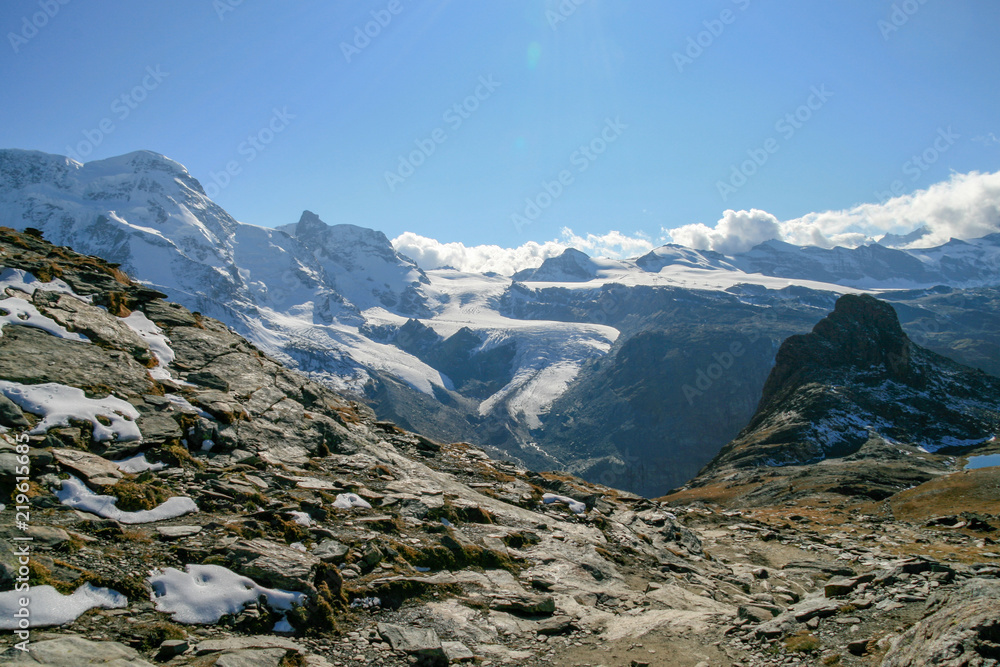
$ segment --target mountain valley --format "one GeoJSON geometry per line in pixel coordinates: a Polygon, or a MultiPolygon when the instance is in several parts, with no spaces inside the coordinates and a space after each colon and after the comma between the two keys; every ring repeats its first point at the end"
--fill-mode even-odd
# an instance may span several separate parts
{"type": "Polygon", "coordinates": [[[734,258],[668,244],[632,261],[591,258],[573,249],[509,277],[421,267],[396,251],[382,233],[350,225],[328,225],[306,210],[297,223],[268,228],[239,223],[213,202],[179,163],[145,151],[82,165],[62,157],[27,151],[0,150],[0,223],[16,229],[37,228],[51,241],[119,263],[125,272],[194,311],[217,318],[286,365],[369,404],[379,415],[436,439],[475,441],[489,453],[535,469],[559,469],[647,496],[657,496],[688,481],[743,428],[755,410],[778,348],[787,336],[807,332],[833,305],[839,295],[866,289],[893,303],[905,331],[928,349],[994,374],[1000,373],[1000,303],[996,286],[1000,272],[1000,237],[995,235],[924,250],[901,250],[875,245],[851,249],[800,248],[772,240],[734,258]]]}
{"type": "Polygon", "coordinates": [[[243,665],[582,665],[683,667],[770,665],[995,665],[1000,657],[996,611],[1000,598],[998,467],[966,469],[970,457],[997,452],[998,380],[920,349],[905,337],[891,307],[869,296],[843,296],[809,333],[784,342],[751,425],[689,486],[656,501],[560,472],[536,472],[512,462],[494,460],[473,443],[438,441],[375,416],[370,408],[280,364],[219,321],[164,300],[163,293],[133,281],[114,264],[47,243],[38,232],[0,231],[0,313],[0,483],[6,496],[30,507],[22,524],[4,525],[0,588],[4,663],[19,665],[243,665]],[[963,386],[971,394],[962,405],[940,405],[933,446],[903,431],[908,421],[873,425],[882,431],[829,449],[821,462],[803,444],[801,414],[824,424],[839,409],[811,389],[831,379],[870,412],[901,410],[885,379],[914,401],[913,384],[935,401],[963,386]],[[31,537],[27,582],[35,605],[18,607],[16,539],[31,537]],[[14,632],[18,609],[28,609],[33,622],[26,639],[14,632]],[[779,429],[767,425],[784,413],[792,415],[779,429]],[[780,455],[786,466],[759,465],[780,455]]]}

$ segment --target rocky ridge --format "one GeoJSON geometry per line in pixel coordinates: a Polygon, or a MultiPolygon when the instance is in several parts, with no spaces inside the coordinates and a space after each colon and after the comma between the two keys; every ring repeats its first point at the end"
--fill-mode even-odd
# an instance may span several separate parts
{"type": "Polygon", "coordinates": [[[873,664],[953,664],[915,662],[905,653],[917,633],[951,656],[959,649],[981,661],[954,664],[995,665],[996,627],[983,611],[997,601],[996,499],[983,498],[972,516],[926,517],[919,497],[900,497],[896,506],[873,503],[866,497],[815,498],[741,512],[650,500],[561,474],[531,472],[515,464],[491,459],[471,443],[439,443],[379,419],[368,409],[280,365],[220,323],[162,299],[162,294],[134,283],[114,265],[49,244],[35,234],[0,230],[0,265],[25,274],[7,280],[0,308],[38,314],[5,320],[0,336],[0,380],[7,382],[0,405],[0,493],[9,498],[17,475],[16,438],[29,434],[31,521],[26,529],[13,525],[12,506],[4,508],[1,591],[11,590],[17,571],[9,546],[17,535],[33,537],[30,584],[68,594],[85,584],[112,589],[126,597],[121,608],[95,608],[66,623],[33,630],[30,654],[14,649],[15,635],[4,632],[1,659],[12,664],[91,665],[405,665],[409,664],[646,665],[873,664]],[[149,572],[224,567],[263,588],[303,594],[305,602],[285,613],[264,595],[210,622],[187,622],[164,610],[165,596],[149,572]],[[94,492],[114,497],[120,512],[155,511],[169,498],[189,498],[199,511],[147,523],[132,523],[64,505],[55,494],[72,475],[94,492]],[[53,416],[25,401],[23,388],[55,384],[82,390],[86,399],[115,407],[43,426],[53,416]],[[155,466],[147,470],[115,464],[140,453],[155,466]],[[140,335],[133,326],[144,318],[154,325],[140,335]],[[142,434],[130,439],[130,423],[142,434]]]}
{"type": "Polygon", "coordinates": [[[891,305],[867,295],[845,295],[838,300],[834,311],[816,325],[811,333],[787,338],[779,350],[756,412],[745,429],[714,458],[686,490],[711,487],[723,480],[732,488],[742,484],[749,492],[737,495],[743,501],[772,505],[800,493],[825,492],[866,495],[873,500],[884,500],[902,489],[928,481],[950,470],[956,455],[994,448],[1000,427],[1000,380],[983,372],[965,367],[912,343],[902,329],[891,305]]]}

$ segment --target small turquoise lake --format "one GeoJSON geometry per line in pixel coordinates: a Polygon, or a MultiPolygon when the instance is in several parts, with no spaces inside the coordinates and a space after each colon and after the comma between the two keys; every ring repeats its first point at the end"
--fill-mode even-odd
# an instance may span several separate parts
{"type": "Polygon", "coordinates": [[[994,454],[975,456],[969,457],[968,462],[964,469],[976,469],[996,466],[1000,466],[1000,453],[994,454]]]}

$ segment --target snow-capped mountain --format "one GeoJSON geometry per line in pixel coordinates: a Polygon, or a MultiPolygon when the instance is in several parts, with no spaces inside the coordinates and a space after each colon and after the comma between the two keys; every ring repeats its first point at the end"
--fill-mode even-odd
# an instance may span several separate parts
{"type": "MultiPolygon", "coordinates": [[[[466,410],[478,418],[498,414],[537,426],[539,415],[587,360],[608,351],[618,332],[602,325],[515,321],[500,315],[491,305],[510,284],[510,280],[438,270],[431,279],[411,260],[395,251],[383,233],[350,225],[328,225],[307,210],[296,223],[270,228],[239,223],[206,196],[201,186],[179,163],[146,151],[81,165],[67,158],[28,151],[0,150],[0,224],[19,229],[35,226],[47,239],[118,262],[126,272],[166,292],[171,298],[224,321],[285,362],[339,388],[361,393],[374,381],[396,382],[435,400],[455,392],[452,379],[407,351],[396,332],[411,318],[426,319],[442,342],[472,325],[475,339],[469,353],[479,355],[510,342],[515,346],[506,382],[466,410]]],[[[443,402],[461,401],[459,395],[443,402]]]]}
{"type": "Polygon", "coordinates": [[[771,241],[735,257],[668,244],[636,259],[595,259],[573,249],[512,277],[438,269],[425,271],[394,249],[383,233],[347,224],[329,225],[307,210],[294,222],[269,228],[238,222],[207,197],[201,185],[178,163],[147,150],[84,165],[64,157],[19,150],[0,150],[0,226],[41,229],[46,239],[120,264],[122,269],[188,307],[220,319],[276,358],[338,389],[366,397],[388,419],[443,440],[474,440],[538,468],[570,467],[593,478],[614,473],[641,457],[644,469],[615,485],[653,494],[687,479],[747,422],[782,338],[806,331],[844,292],[906,287],[916,291],[892,293],[907,305],[903,323],[944,322],[926,344],[937,352],[975,353],[969,363],[990,364],[993,331],[954,314],[1000,307],[989,286],[969,300],[967,289],[1000,283],[1000,234],[924,250],[897,250],[876,245],[853,249],[800,247],[771,241]],[[727,371],[705,383],[703,378],[727,354],[732,356],[727,371]]]}
{"type": "Polygon", "coordinates": [[[616,281],[631,285],[695,284],[723,289],[734,284],[751,283],[780,288],[792,284],[827,288],[831,285],[867,290],[918,289],[941,285],[957,287],[974,287],[1000,283],[1000,237],[1000,233],[968,241],[954,239],[936,248],[900,250],[876,243],[853,248],[835,247],[797,246],[776,240],[765,241],[746,252],[730,256],[708,250],[697,250],[673,244],[664,245],[632,261],[591,258],[576,249],[567,249],[562,255],[547,259],[537,269],[526,269],[514,274],[513,279],[522,282],[579,283],[616,281]]]}

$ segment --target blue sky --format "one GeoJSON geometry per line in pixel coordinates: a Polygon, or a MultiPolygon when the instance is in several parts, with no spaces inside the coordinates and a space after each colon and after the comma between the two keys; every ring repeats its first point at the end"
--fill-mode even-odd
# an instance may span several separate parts
{"type": "Polygon", "coordinates": [[[183,163],[238,220],[268,227],[293,221],[307,208],[331,223],[351,223],[379,229],[392,238],[406,232],[460,243],[511,246],[556,239],[565,226],[582,236],[612,231],[660,239],[665,230],[698,223],[713,228],[726,209],[760,209],[783,221],[875,201],[895,184],[899,194],[926,188],[959,173],[1000,171],[1000,4],[985,0],[778,2],[719,0],[679,3],[597,0],[286,2],[179,0],[163,3],[6,0],[0,10],[4,42],[0,47],[0,145],[98,159],[145,148],[183,163]],[[935,159],[928,165],[911,159],[927,150],[935,159]]]}

